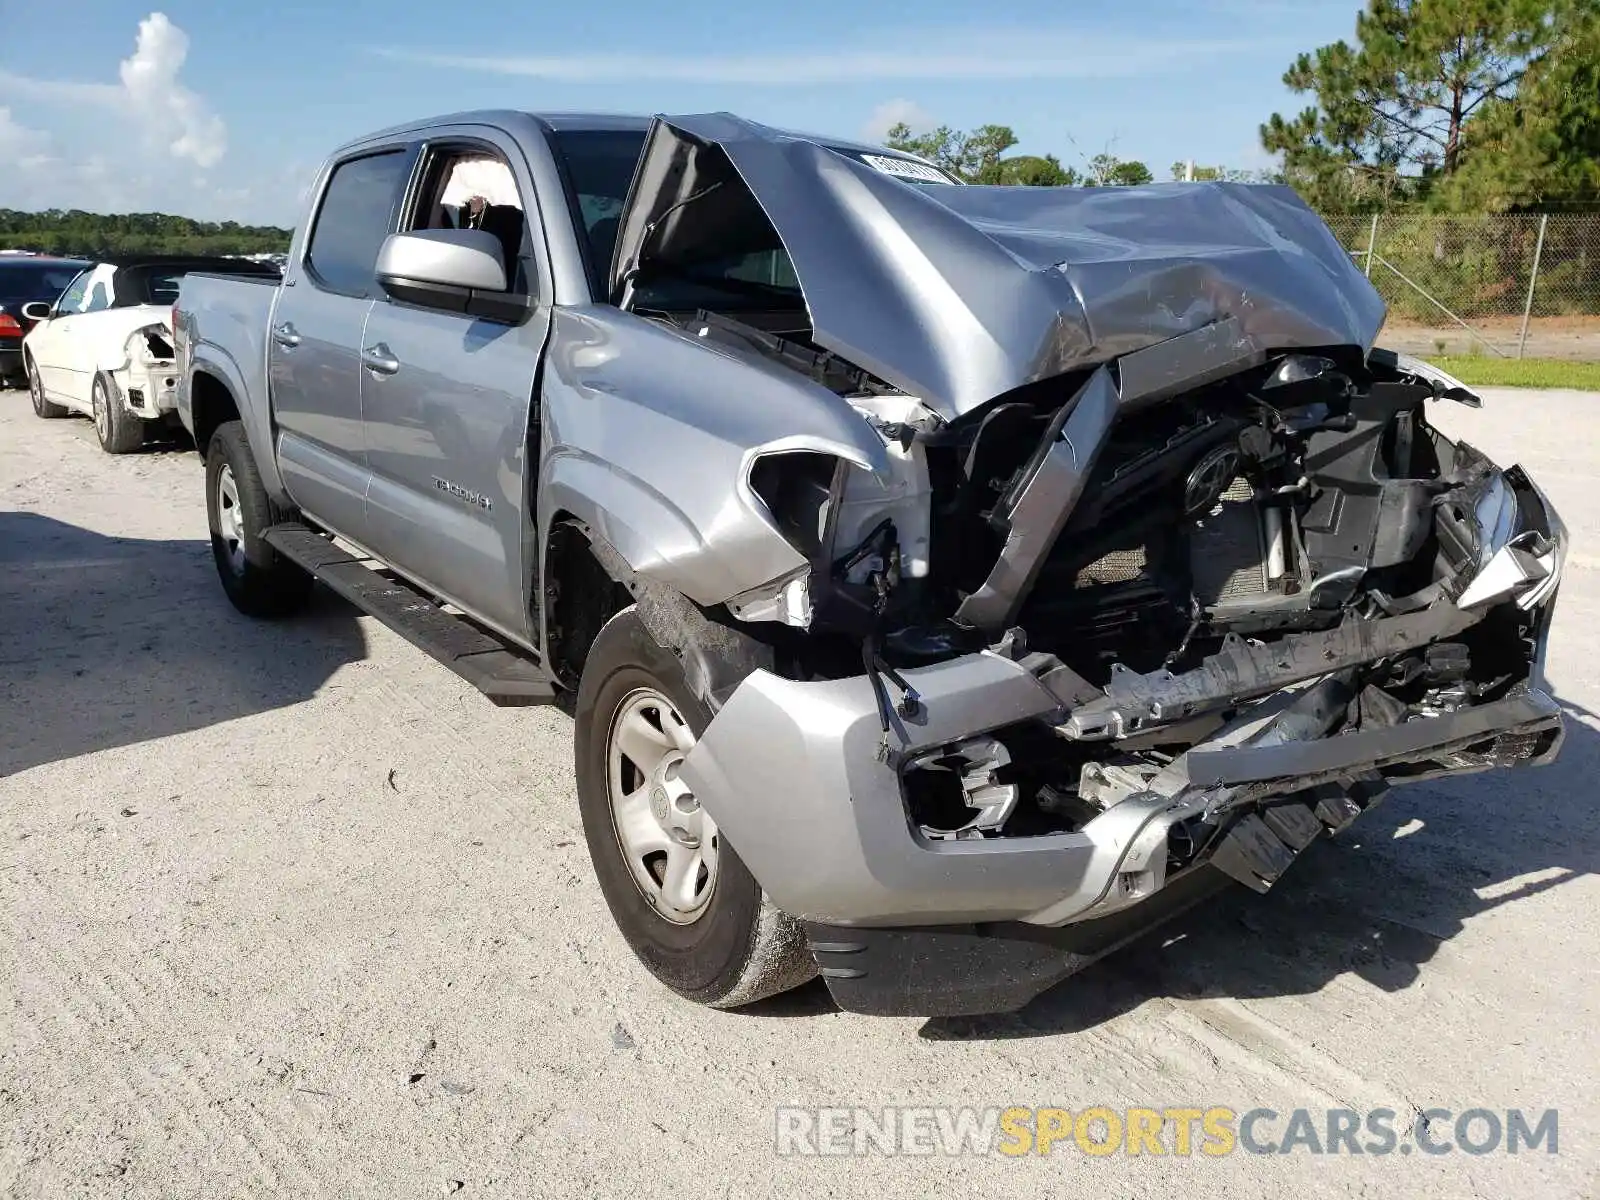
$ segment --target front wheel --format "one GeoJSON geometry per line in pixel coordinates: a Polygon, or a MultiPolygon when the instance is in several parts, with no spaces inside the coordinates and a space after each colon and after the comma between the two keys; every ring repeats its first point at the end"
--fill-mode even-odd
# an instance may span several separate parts
{"type": "Polygon", "coordinates": [[[817,969],[798,925],[773,905],[679,774],[681,766],[711,714],[688,688],[677,660],[654,641],[632,607],[610,619],[593,642],[584,666],[575,712],[576,777],[583,825],[593,867],[612,915],[633,951],[656,978],[686,998],[715,1007],[735,1007],[785,991],[810,979],[817,969]]]}
{"type": "Polygon", "coordinates": [[[230,421],[217,428],[205,452],[207,507],[213,556],[223,588],[236,609],[252,617],[286,616],[302,608],[308,599],[312,582],[310,575],[278,553],[260,535],[272,525],[296,519],[296,513],[274,503],[265,490],[240,421],[230,421]]]}

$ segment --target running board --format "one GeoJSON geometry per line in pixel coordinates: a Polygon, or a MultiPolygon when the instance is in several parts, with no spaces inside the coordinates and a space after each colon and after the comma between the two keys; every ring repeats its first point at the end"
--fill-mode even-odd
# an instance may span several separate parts
{"type": "Polygon", "coordinates": [[[267,527],[262,536],[273,548],[317,578],[330,589],[454,671],[499,707],[553,704],[556,695],[550,678],[535,658],[486,633],[468,620],[448,613],[424,593],[379,568],[375,561],[355,558],[326,537],[297,522],[267,527]]]}

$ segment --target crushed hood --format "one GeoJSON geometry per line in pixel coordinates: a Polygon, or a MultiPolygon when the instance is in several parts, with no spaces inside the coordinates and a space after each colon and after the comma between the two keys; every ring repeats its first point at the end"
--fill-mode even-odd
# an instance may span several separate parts
{"type": "Polygon", "coordinates": [[[773,231],[790,257],[808,310],[815,343],[923,400],[950,420],[1017,386],[1111,359],[1231,317],[1245,342],[1263,351],[1355,345],[1369,351],[1386,317],[1383,302],[1320,218],[1288,187],[1215,183],[1096,188],[918,185],[877,167],[860,155],[725,114],[656,118],[620,222],[612,279],[614,298],[637,261],[690,262],[771,247],[773,231]]]}

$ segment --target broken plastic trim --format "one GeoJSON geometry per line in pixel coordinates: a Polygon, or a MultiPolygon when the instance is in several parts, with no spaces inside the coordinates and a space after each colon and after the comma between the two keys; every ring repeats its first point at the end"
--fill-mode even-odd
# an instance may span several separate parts
{"type": "Polygon", "coordinates": [[[1115,740],[1150,726],[1180,720],[1352,666],[1412,650],[1468,628],[1482,619],[1483,613],[1465,612],[1449,601],[1440,601],[1420,612],[1375,619],[1350,618],[1333,630],[1287,636],[1269,645],[1251,644],[1232,634],[1224,640],[1223,649],[1193,670],[1178,675],[1164,669],[1141,676],[1117,664],[1105,689],[1106,696],[1075,709],[1056,731],[1071,740],[1115,740]]]}
{"type": "Polygon", "coordinates": [[[932,753],[921,755],[906,764],[906,770],[958,771],[964,802],[974,814],[967,822],[954,829],[937,829],[925,824],[919,826],[922,835],[934,841],[972,839],[999,832],[1016,807],[1019,796],[1017,784],[1000,782],[1000,771],[1011,763],[1010,753],[1001,741],[986,735],[978,735],[932,753]]]}
{"type": "Polygon", "coordinates": [[[964,599],[955,614],[958,622],[981,629],[1000,630],[1012,624],[1042,565],[1076,505],[1099,450],[1115,418],[1119,397],[1110,371],[1102,366],[1057,414],[1016,486],[1003,499],[994,521],[1005,529],[1005,542],[996,563],[979,589],[964,599]]]}

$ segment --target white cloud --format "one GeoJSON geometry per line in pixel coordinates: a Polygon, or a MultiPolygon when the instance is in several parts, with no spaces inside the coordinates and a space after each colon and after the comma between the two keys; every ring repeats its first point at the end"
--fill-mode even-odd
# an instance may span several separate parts
{"type": "Polygon", "coordinates": [[[662,82],[791,86],[906,80],[988,80],[1138,77],[1166,64],[1202,64],[1219,55],[1263,49],[1261,39],[1187,40],[1138,39],[1060,28],[951,31],[910,37],[890,50],[842,51],[834,47],[781,53],[713,56],[639,53],[544,56],[448,54],[394,47],[376,49],[377,54],[408,63],[567,82],[662,82]]]}
{"type": "Polygon", "coordinates": [[[868,141],[882,141],[891,127],[902,123],[908,126],[914,134],[928,131],[937,124],[931,114],[914,101],[903,98],[896,98],[877,105],[862,126],[862,136],[868,141]]]}
{"type": "Polygon", "coordinates": [[[49,136],[40,131],[25,127],[16,121],[9,107],[0,106],[0,159],[14,168],[25,168],[45,156],[49,143],[49,136]]]}
{"type": "Polygon", "coordinates": [[[162,13],[155,12],[140,22],[134,55],[121,63],[119,72],[125,94],[141,118],[165,124],[169,122],[177,134],[168,147],[174,157],[190,159],[202,168],[216,164],[227,150],[226,129],[220,117],[209,111],[202,100],[177,80],[189,50],[189,36],[162,13]]]}
{"type": "Polygon", "coordinates": [[[119,64],[118,83],[37,78],[0,70],[0,97],[30,102],[25,110],[0,107],[0,159],[8,168],[0,173],[0,205],[27,209],[55,207],[107,212],[158,209],[196,216],[235,216],[250,194],[244,188],[214,186],[200,173],[222,161],[227,149],[226,123],[179,78],[190,48],[189,36],[163,13],[154,12],[139,23],[133,53],[119,64]],[[48,127],[41,127],[44,114],[55,116],[48,127]],[[15,115],[19,110],[27,113],[26,124],[15,115]]]}

